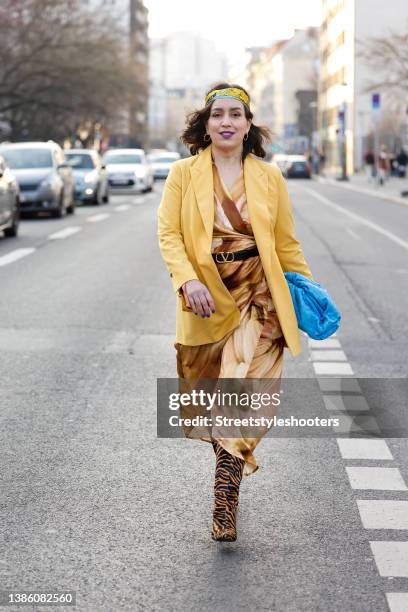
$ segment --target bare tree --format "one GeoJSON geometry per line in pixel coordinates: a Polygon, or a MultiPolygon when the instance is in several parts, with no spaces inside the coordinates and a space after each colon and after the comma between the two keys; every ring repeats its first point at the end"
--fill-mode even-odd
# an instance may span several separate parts
{"type": "Polygon", "coordinates": [[[358,54],[365,62],[369,66],[373,69],[373,75],[377,75],[367,84],[365,90],[367,92],[378,90],[400,95],[401,94],[406,95],[408,88],[408,32],[401,34],[390,31],[387,37],[372,37],[366,41],[359,41],[360,48],[358,54]]]}
{"type": "Polygon", "coordinates": [[[91,12],[78,0],[2,0],[0,11],[0,115],[1,123],[9,126],[8,139],[19,139],[23,137],[61,139],[74,130],[76,125],[87,120],[110,121],[124,105],[137,84],[129,69],[129,58],[124,50],[123,39],[124,33],[114,25],[112,16],[103,11],[91,12]]]}

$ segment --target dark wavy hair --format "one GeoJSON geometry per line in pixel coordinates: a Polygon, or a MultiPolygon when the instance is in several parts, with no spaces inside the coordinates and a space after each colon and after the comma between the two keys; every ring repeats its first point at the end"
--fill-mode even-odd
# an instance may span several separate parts
{"type": "MultiPolygon", "coordinates": [[[[204,140],[206,132],[206,123],[209,119],[213,102],[203,108],[194,111],[188,114],[186,120],[186,126],[180,138],[181,142],[189,148],[191,154],[194,155],[207,147],[212,143],[204,140]]],[[[247,140],[243,142],[243,147],[242,160],[249,154],[247,153],[252,153],[261,158],[265,158],[266,154],[264,147],[265,142],[271,141],[272,134],[268,128],[264,126],[257,126],[251,123],[247,140]]],[[[205,95],[214,89],[222,89],[232,87],[239,88],[248,95],[248,93],[241,85],[225,82],[218,82],[209,88],[205,95]]],[[[253,117],[253,113],[243,104],[246,118],[252,121],[253,117]]]]}

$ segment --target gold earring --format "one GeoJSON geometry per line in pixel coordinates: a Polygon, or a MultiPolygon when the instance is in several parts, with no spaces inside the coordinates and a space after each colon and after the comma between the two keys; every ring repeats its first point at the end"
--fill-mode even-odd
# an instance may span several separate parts
{"type": "Polygon", "coordinates": [[[211,138],[209,134],[207,132],[204,136],[204,141],[206,142],[210,142],[211,138]],[[208,139],[207,137],[208,135],[208,139]]]}

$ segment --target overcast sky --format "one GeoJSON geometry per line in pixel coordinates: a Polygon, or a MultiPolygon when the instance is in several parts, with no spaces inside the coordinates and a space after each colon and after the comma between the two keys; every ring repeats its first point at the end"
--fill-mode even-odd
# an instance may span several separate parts
{"type": "Polygon", "coordinates": [[[162,37],[169,33],[182,30],[199,31],[203,37],[214,41],[218,49],[226,52],[232,62],[245,46],[266,46],[275,40],[290,38],[295,28],[320,25],[321,19],[321,0],[145,0],[145,4],[149,10],[149,37],[162,37]]]}

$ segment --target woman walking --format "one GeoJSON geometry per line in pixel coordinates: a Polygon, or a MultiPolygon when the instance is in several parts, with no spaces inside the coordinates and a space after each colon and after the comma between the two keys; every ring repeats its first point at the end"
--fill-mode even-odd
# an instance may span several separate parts
{"type": "MultiPolygon", "coordinates": [[[[293,270],[313,279],[296,236],[291,207],[285,182],[279,168],[262,160],[265,156],[264,143],[269,137],[269,130],[253,124],[249,93],[241,86],[222,82],[215,85],[206,94],[203,107],[189,115],[181,140],[189,147],[192,156],[174,163],[166,182],[158,213],[159,245],[177,296],[176,341],[177,372],[180,380],[270,379],[279,390],[285,346],[296,356],[302,351],[296,316],[284,272],[293,270]]],[[[185,427],[186,437],[197,437],[212,444],[216,459],[212,539],[219,541],[234,541],[236,537],[236,514],[242,477],[254,473],[258,467],[253,451],[268,428],[260,429],[254,438],[241,428],[231,438],[222,430],[185,427]]],[[[266,412],[272,415],[275,409],[272,405],[266,412]]]]}

